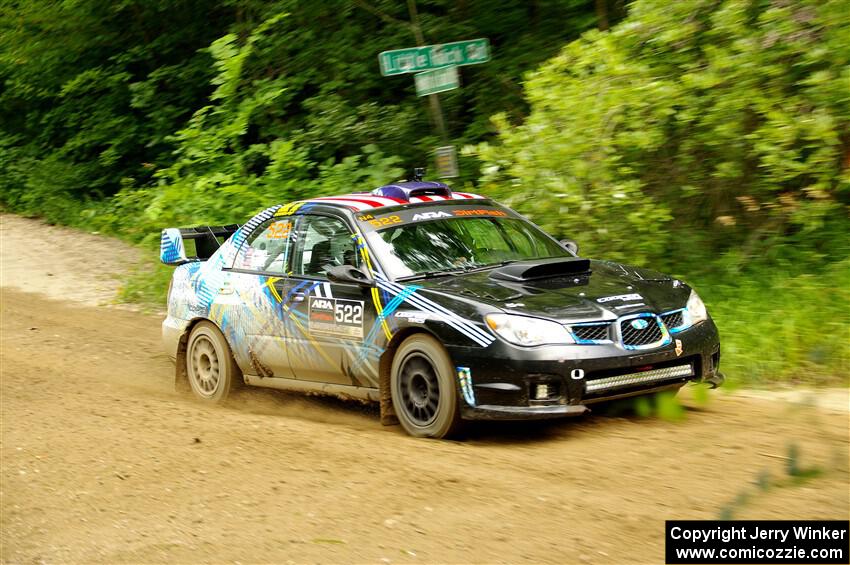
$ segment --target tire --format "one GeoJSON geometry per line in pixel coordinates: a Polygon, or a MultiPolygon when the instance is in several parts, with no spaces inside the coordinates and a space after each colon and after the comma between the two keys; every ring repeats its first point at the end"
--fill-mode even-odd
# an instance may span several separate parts
{"type": "Polygon", "coordinates": [[[212,322],[202,321],[193,328],[188,339],[186,354],[186,373],[189,384],[195,397],[204,402],[212,404],[220,404],[226,401],[234,385],[241,380],[241,374],[235,362],[228,344],[218,328],[212,322]]]}
{"type": "Polygon", "coordinates": [[[436,339],[427,334],[416,334],[406,339],[399,347],[394,356],[391,369],[391,391],[394,409],[400,423],[408,434],[415,437],[443,438],[458,432],[461,423],[458,396],[453,367],[449,355],[436,339]]]}

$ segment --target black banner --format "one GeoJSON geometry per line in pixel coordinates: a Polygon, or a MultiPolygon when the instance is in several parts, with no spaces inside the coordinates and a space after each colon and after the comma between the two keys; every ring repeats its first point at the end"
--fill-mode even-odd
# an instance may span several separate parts
{"type": "Polygon", "coordinates": [[[682,520],[678,521],[666,521],[665,536],[665,562],[669,564],[702,564],[729,563],[752,564],[847,564],[850,559],[850,521],[787,521],[783,520],[719,521],[682,520]]]}

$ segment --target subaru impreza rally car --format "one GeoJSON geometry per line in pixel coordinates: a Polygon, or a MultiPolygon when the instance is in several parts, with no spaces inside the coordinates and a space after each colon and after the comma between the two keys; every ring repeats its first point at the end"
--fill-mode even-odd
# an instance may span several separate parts
{"type": "Polygon", "coordinates": [[[267,208],[242,225],[164,229],[161,240],[161,260],[176,267],[168,295],[168,314],[162,326],[165,349],[176,362],[176,383],[187,383],[196,396],[211,403],[225,400],[234,383],[379,400],[383,424],[399,422],[413,436],[443,437],[455,431],[463,419],[532,419],[580,415],[596,402],[678,388],[690,381],[720,385],[718,331],[697,293],[682,281],[645,269],[578,257],[574,241],[557,241],[517,213],[480,195],[452,191],[443,183],[416,181],[384,186],[370,192],[318,198],[267,208]]]}

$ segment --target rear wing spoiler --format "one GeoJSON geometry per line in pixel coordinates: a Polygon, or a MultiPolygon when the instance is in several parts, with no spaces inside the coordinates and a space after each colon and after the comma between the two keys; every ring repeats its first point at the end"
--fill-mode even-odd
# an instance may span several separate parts
{"type": "Polygon", "coordinates": [[[162,230],[160,256],[162,263],[169,265],[179,265],[189,262],[203,261],[209,259],[225,240],[235,233],[241,226],[237,224],[222,226],[202,226],[190,228],[168,228],[162,230]],[[190,250],[187,255],[187,246],[190,250]]]}

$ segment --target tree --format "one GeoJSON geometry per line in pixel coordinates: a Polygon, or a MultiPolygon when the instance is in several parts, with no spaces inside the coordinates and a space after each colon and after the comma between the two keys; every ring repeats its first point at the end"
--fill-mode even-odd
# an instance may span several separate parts
{"type": "Polygon", "coordinates": [[[497,118],[501,143],[479,148],[486,162],[483,183],[554,232],[568,233],[590,244],[594,252],[644,261],[693,252],[695,244],[704,245],[706,253],[732,249],[744,259],[767,254],[779,261],[788,250],[773,245],[780,239],[803,234],[811,246],[827,245],[837,223],[846,234],[850,179],[846,158],[850,149],[850,15],[843,0],[817,1],[684,0],[676,3],[639,0],[632,4],[629,18],[606,33],[591,31],[566,47],[527,79],[526,92],[532,110],[523,124],[513,128],[504,117],[497,118]]]}

